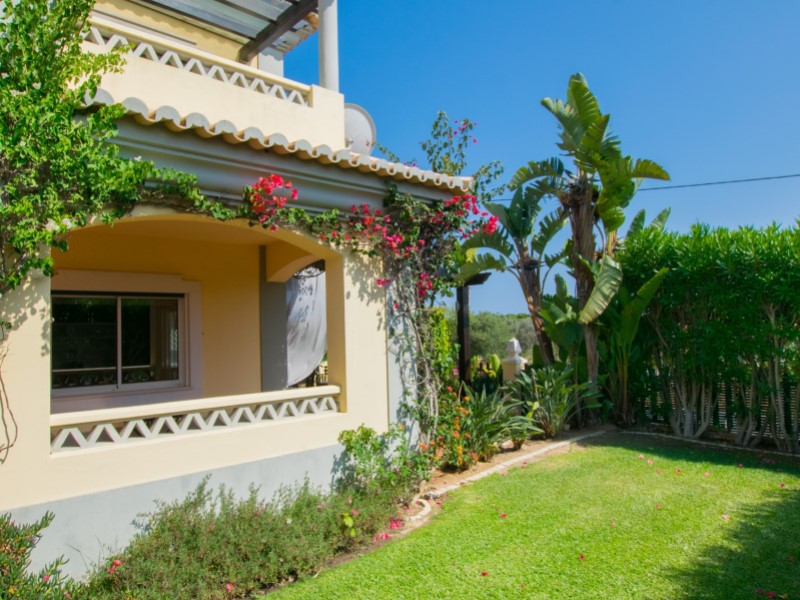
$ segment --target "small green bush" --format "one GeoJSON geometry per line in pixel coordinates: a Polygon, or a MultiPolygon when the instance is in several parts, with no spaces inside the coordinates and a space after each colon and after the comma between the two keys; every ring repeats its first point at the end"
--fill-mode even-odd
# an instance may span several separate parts
{"type": "Polygon", "coordinates": [[[48,511],[39,521],[26,525],[15,523],[8,514],[0,515],[0,600],[19,598],[43,600],[77,598],[75,582],[68,577],[63,576],[60,570],[64,563],[63,559],[56,560],[35,573],[30,573],[31,553],[42,536],[42,531],[53,521],[54,514],[48,511]]]}
{"type": "Polygon", "coordinates": [[[344,464],[338,483],[339,489],[351,489],[366,493],[378,491],[395,496],[398,501],[403,501],[417,489],[421,481],[427,478],[431,467],[430,457],[420,452],[416,446],[412,447],[404,427],[400,424],[393,424],[384,435],[362,424],[355,430],[343,431],[338,438],[340,443],[345,447],[344,464]]]}

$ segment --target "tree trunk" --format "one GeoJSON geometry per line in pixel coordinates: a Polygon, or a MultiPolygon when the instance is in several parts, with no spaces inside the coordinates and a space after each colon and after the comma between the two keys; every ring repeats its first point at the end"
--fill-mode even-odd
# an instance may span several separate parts
{"type": "Polygon", "coordinates": [[[520,263],[520,280],[534,328],[542,359],[545,365],[552,365],[555,361],[552,343],[544,328],[544,322],[540,313],[542,298],[540,279],[539,265],[535,264],[526,253],[522,253],[520,263]],[[528,264],[534,265],[533,269],[525,268],[528,264]]]}
{"type": "MultiPolygon", "coordinates": [[[[571,260],[576,283],[576,292],[579,310],[583,309],[587,303],[594,286],[594,278],[590,265],[595,263],[595,255],[596,243],[594,228],[595,217],[594,212],[593,195],[594,191],[589,182],[582,178],[573,188],[567,200],[573,243],[571,260]]],[[[584,326],[584,335],[587,354],[587,362],[588,378],[592,387],[596,387],[598,379],[599,363],[596,326],[589,324],[584,326]]]]}

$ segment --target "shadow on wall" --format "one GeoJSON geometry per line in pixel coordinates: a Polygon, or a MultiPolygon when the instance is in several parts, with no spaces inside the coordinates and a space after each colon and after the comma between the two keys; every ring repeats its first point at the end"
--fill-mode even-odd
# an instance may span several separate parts
{"type": "Polygon", "coordinates": [[[11,323],[10,332],[4,332],[0,340],[0,346],[8,349],[9,339],[9,334],[13,335],[13,331],[17,329],[29,319],[39,319],[46,325],[41,328],[41,356],[50,356],[50,336],[49,317],[47,309],[36,304],[40,299],[42,281],[48,277],[38,272],[34,272],[29,275],[24,284],[11,292],[4,298],[0,299],[0,319],[11,323]]]}

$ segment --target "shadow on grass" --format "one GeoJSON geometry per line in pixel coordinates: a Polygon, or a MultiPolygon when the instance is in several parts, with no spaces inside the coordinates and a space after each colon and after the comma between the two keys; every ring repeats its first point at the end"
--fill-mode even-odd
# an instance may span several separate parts
{"type": "Polygon", "coordinates": [[[703,549],[698,560],[690,567],[674,571],[669,575],[680,581],[686,598],[709,600],[731,600],[767,597],[798,599],[800,592],[800,492],[779,493],[772,493],[761,503],[739,508],[736,523],[730,523],[730,530],[722,543],[703,549]]]}
{"type": "MultiPolygon", "coordinates": [[[[800,491],[787,489],[766,492],[761,501],[737,507],[735,518],[727,524],[725,538],[713,545],[693,551],[698,557],[690,566],[669,571],[664,574],[678,581],[683,593],[678,598],[697,600],[727,600],[773,598],[800,600],[800,491]]],[[[616,447],[668,459],[732,467],[782,472],[798,476],[800,472],[800,462],[797,458],[744,451],[734,448],[713,448],[678,439],[623,434],[606,435],[581,442],[584,447],[616,447]]]]}
{"type": "Polygon", "coordinates": [[[583,440],[576,444],[582,447],[615,447],[643,453],[672,460],[681,460],[692,463],[705,463],[723,466],[734,466],[741,465],[746,468],[764,470],[772,472],[779,470],[800,476],[800,456],[779,455],[757,449],[748,450],[732,446],[718,446],[675,437],[619,432],[583,440]]]}

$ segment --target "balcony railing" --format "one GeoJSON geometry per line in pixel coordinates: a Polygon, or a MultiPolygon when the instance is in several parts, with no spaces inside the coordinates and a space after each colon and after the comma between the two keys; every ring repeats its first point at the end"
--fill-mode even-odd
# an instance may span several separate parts
{"type": "Polygon", "coordinates": [[[251,427],[270,422],[308,418],[318,415],[338,412],[337,397],[341,391],[337,385],[324,386],[184,401],[178,401],[147,405],[56,414],[50,416],[51,438],[51,453],[110,446],[159,439],[165,439],[244,427],[251,427]]]}
{"type": "Polygon", "coordinates": [[[134,99],[146,105],[153,114],[160,109],[171,108],[188,121],[204,119],[213,125],[222,121],[240,131],[256,129],[266,137],[279,133],[291,141],[307,140],[313,146],[326,145],[335,150],[344,147],[344,100],[339,93],[314,86],[305,85],[210,53],[180,42],[143,32],[95,14],[85,41],[86,49],[95,52],[107,52],[117,48],[126,48],[126,64],[123,73],[105,75],[100,87],[117,102],[134,99]]]}

